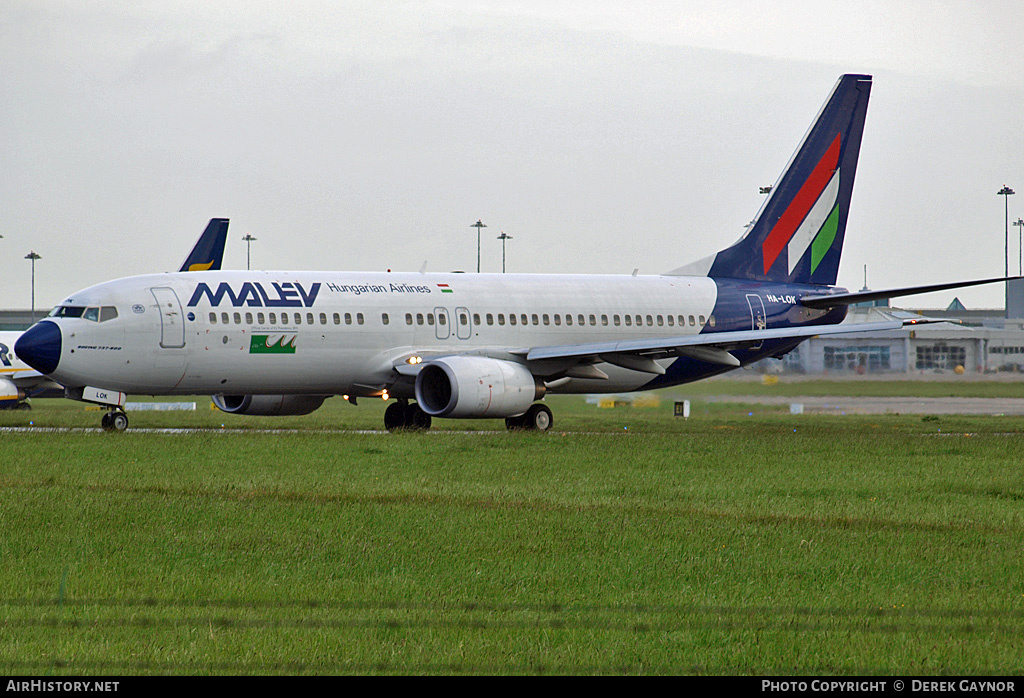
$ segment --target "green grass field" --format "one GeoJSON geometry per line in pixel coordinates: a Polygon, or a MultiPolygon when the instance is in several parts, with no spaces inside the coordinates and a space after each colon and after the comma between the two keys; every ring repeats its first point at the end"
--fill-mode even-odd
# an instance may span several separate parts
{"type": "MultiPolygon", "coordinates": [[[[1024,467],[1024,420],[1006,417],[818,416],[697,402],[688,421],[672,418],[670,400],[658,408],[599,409],[576,398],[550,399],[557,425],[550,434],[506,433],[500,422],[439,421],[428,434],[358,433],[381,425],[382,401],[350,406],[335,398],[308,418],[238,418],[209,411],[205,397],[196,413],[135,413],[132,427],[193,426],[204,430],[177,434],[34,430],[0,433],[0,671],[12,674],[343,674],[348,673],[1019,674],[1024,654],[1024,467]],[[239,431],[234,428],[286,428],[283,434],[239,431]]],[[[72,402],[38,400],[34,411],[0,413],[0,426],[95,427],[100,415],[72,402]]]]}

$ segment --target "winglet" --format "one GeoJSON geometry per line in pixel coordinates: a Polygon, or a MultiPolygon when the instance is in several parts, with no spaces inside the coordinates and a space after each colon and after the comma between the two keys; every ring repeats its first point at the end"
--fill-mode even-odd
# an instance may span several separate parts
{"type": "Polygon", "coordinates": [[[221,269],[226,241],[229,219],[223,218],[215,218],[210,220],[206,228],[195,244],[193,248],[179,270],[183,272],[217,270],[221,269]]]}

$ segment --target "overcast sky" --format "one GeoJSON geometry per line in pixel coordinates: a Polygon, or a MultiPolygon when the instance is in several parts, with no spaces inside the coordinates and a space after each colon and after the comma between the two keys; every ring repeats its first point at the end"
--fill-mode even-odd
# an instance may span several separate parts
{"type": "MultiPolygon", "coordinates": [[[[762,202],[757,188],[774,182],[841,73],[875,75],[839,279],[852,290],[861,288],[865,263],[872,288],[1002,275],[1004,264],[1004,183],[1021,192],[1009,200],[1011,221],[1024,216],[1024,12],[1016,0],[673,2],[393,2],[387,1],[187,2],[0,0],[0,308],[30,306],[30,249],[43,256],[36,264],[36,308],[48,308],[80,288],[121,276],[176,269],[210,217],[231,218],[225,268],[245,268],[245,233],[253,234],[253,268],[347,270],[475,270],[477,218],[484,220],[483,271],[501,271],[501,231],[509,233],[508,268],[516,272],[663,273],[735,242],[762,202]]],[[[906,307],[944,307],[957,294],[969,308],[1002,306],[1003,289],[997,285],[904,300],[906,307]]],[[[1011,226],[1010,271],[1018,269],[1018,231],[1011,226]]]]}

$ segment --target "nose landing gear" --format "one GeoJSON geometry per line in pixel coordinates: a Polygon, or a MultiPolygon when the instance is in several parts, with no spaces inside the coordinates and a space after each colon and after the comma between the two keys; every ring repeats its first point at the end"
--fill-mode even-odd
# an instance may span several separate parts
{"type": "Polygon", "coordinates": [[[101,421],[101,426],[104,431],[124,431],[128,425],[128,418],[126,413],[122,410],[118,409],[114,409],[105,413],[101,421]]]}

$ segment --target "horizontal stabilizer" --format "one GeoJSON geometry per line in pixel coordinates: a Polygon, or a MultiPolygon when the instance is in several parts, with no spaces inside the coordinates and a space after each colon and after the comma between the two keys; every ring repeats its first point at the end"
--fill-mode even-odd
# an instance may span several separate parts
{"type": "Polygon", "coordinates": [[[1011,281],[1024,278],[1020,276],[995,278],[893,289],[875,291],[814,295],[805,296],[799,299],[799,304],[812,308],[827,308],[904,296],[913,295],[992,283],[1011,281]]]}

